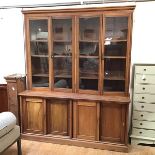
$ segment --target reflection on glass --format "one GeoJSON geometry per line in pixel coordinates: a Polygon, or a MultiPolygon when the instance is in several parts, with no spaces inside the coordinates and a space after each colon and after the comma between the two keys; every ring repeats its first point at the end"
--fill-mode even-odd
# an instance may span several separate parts
{"type": "Polygon", "coordinates": [[[112,59],[106,58],[104,62],[104,67],[105,65],[104,70],[104,91],[124,91],[125,87],[125,60],[123,59],[112,59]]]}
{"type": "Polygon", "coordinates": [[[31,41],[30,47],[31,45],[31,51],[32,55],[48,55],[48,43],[47,42],[35,41],[31,41]]]}
{"type": "Polygon", "coordinates": [[[127,44],[126,42],[111,42],[111,44],[109,45],[105,45],[105,51],[104,52],[105,56],[126,56],[127,44]]]}
{"type": "Polygon", "coordinates": [[[80,79],[79,86],[80,84],[80,89],[90,89],[97,90],[98,88],[98,63],[99,65],[98,59],[90,58],[80,58],[79,63],[79,73],[80,79]]]}
{"type": "Polygon", "coordinates": [[[48,54],[48,24],[47,20],[43,19],[39,20],[30,20],[30,45],[31,57],[32,75],[32,86],[35,87],[49,87],[49,71],[48,54]]]}
{"type": "Polygon", "coordinates": [[[70,19],[52,19],[53,35],[54,36],[53,41],[53,53],[54,73],[54,88],[67,88],[71,89],[72,87],[72,20],[70,19]]]}
{"type": "Polygon", "coordinates": [[[111,91],[114,92],[118,91],[121,92],[125,91],[125,81],[119,80],[114,80],[108,81],[110,80],[104,80],[104,91],[107,92],[111,91]]]}
{"type": "Polygon", "coordinates": [[[80,25],[80,40],[93,40],[91,41],[96,40],[98,40],[99,36],[99,17],[89,18],[90,17],[86,18],[80,18],[79,23],[80,21],[79,25],[80,23],[79,27],[80,25]]]}
{"type": "Polygon", "coordinates": [[[128,21],[128,17],[106,17],[105,24],[105,39],[106,39],[110,38],[114,40],[117,39],[127,39],[128,21]]]}
{"type": "Polygon", "coordinates": [[[71,56],[72,54],[72,47],[71,43],[63,42],[54,42],[53,45],[53,49],[54,55],[62,55],[71,56]]]}
{"type": "Polygon", "coordinates": [[[53,34],[54,40],[60,40],[71,41],[72,37],[72,20],[70,19],[52,19],[53,29],[53,34]]]}
{"type": "Polygon", "coordinates": [[[85,55],[94,56],[98,56],[99,52],[99,48],[98,43],[90,42],[81,42],[80,41],[79,46],[80,52],[79,50],[80,54],[81,55],[85,55]]]}

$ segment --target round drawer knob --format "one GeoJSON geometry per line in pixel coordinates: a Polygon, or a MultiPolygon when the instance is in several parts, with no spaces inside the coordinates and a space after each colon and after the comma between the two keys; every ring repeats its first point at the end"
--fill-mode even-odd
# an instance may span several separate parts
{"type": "Polygon", "coordinates": [[[142,134],[141,130],[139,133],[140,134],[142,134]]]}
{"type": "Polygon", "coordinates": [[[144,108],[143,104],[141,107],[142,108],[144,108]]]}
{"type": "Polygon", "coordinates": [[[142,99],[145,99],[145,97],[142,97],[142,99]]]}
{"type": "Polygon", "coordinates": [[[146,69],[143,70],[146,71],[146,69]]]}
{"type": "Polygon", "coordinates": [[[140,125],[143,125],[141,122],[140,125]]]}
{"type": "Polygon", "coordinates": [[[144,90],[145,90],[145,87],[141,88],[144,90]]]}
{"type": "Polygon", "coordinates": [[[147,79],[145,78],[142,80],[145,81],[147,79]]]}
{"type": "Polygon", "coordinates": [[[141,114],[141,117],[143,117],[143,114],[141,114]]]}

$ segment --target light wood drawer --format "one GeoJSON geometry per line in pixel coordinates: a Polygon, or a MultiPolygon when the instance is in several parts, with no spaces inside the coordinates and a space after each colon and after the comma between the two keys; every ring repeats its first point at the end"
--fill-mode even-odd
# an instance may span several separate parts
{"type": "Polygon", "coordinates": [[[149,94],[134,94],[134,101],[143,102],[151,103],[155,103],[155,93],[154,95],[152,94],[153,95],[149,94]]]}
{"type": "Polygon", "coordinates": [[[151,121],[155,121],[155,113],[146,112],[138,111],[133,111],[133,119],[140,120],[146,120],[151,121]]]}
{"type": "Polygon", "coordinates": [[[152,140],[141,139],[135,138],[132,137],[131,140],[131,144],[133,145],[146,144],[154,144],[154,141],[152,140]]]}
{"type": "Polygon", "coordinates": [[[155,85],[145,85],[135,84],[134,89],[135,93],[153,93],[151,94],[155,93],[155,85]]]}
{"type": "Polygon", "coordinates": [[[155,66],[136,66],[135,69],[135,73],[144,74],[155,74],[155,66]]]}
{"type": "Polygon", "coordinates": [[[155,129],[155,122],[145,121],[133,120],[133,127],[135,127],[145,129],[155,129]]]}
{"type": "Polygon", "coordinates": [[[155,75],[146,75],[140,74],[136,74],[135,80],[136,78],[135,82],[141,84],[155,84],[155,75]]]}
{"type": "Polygon", "coordinates": [[[155,112],[155,104],[151,104],[143,103],[134,102],[133,107],[134,110],[141,111],[151,112],[155,112]]]}
{"type": "Polygon", "coordinates": [[[155,130],[149,130],[141,129],[133,128],[132,133],[132,134],[137,136],[148,137],[155,138],[155,130]]]}

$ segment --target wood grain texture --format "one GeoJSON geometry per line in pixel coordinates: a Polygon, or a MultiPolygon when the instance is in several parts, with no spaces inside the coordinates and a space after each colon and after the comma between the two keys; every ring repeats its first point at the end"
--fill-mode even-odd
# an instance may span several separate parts
{"type": "Polygon", "coordinates": [[[39,91],[28,90],[24,91],[18,94],[21,96],[38,97],[48,98],[52,98],[69,99],[81,100],[94,101],[106,101],[107,103],[108,104],[111,100],[111,102],[115,102],[117,104],[129,104],[130,100],[129,96],[118,96],[102,95],[94,95],[86,94],[70,93],[61,92],[45,91],[39,91]],[[108,100],[109,102],[107,102],[108,100]]]}
{"type": "Polygon", "coordinates": [[[7,92],[7,85],[5,84],[0,84],[0,112],[8,111],[8,105],[7,92]]]}
{"type": "Polygon", "coordinates": [[[68,100],[64,100],[52,99],[54,100],[49,100],[47,101],[48,105],[47,109],[48,111],[47,116],[48,114],[48,134],[61,135],[68,136],[69,134],[69,116],[70,118],[69,113],[70,109],[69,108],[69,102],[68,100]]]}
{"type": "MultiPolygon", "coordinates": [[[[123,153],[111,151],[96,149],[80,147],[63,145],[49,143],[39,142],[34,141],[22,140],[22,151],[23,155],[154,155],[155,153],[155,148],[151,147],[143,146],[129,146],[129,153],[123,153]]],[[[17,148],[15,143],[14,145],[4,152],[3,155],[17,155],[17,148]]]]}

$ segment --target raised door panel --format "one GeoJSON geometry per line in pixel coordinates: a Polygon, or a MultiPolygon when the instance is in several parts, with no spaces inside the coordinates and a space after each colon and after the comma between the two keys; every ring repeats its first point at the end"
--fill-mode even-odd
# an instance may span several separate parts
{"type": "Polygon", "coordinates": [[[78,102],[74,104],[74,136],[76,138],[90,140],[98,140],[98,121],[97,107],[98,107],[96,102],[78,101],[78,102]]]}
{"type": "Polygon", "coordinates": [[[107,104],[102,104],[101,107],[101,111],[100,134],[100,139],[101,141],[116,142],[123,143],[125,140],[125,110],[123,106],[124,105],[117,105],[109,103],[107,104]]]}
{"type": "Polygon", "coordinates": [[[41,135],[44,131],[44,121],[45,123],[44,116],[44,101],[42,99],[32,98],[34,99],[28,98],[24,100],[23,107],[23,111],[24,127],[24,132],[40,133],[41,135]]]}
{"type": "Polygon", "coordinates": [[[54,99],[52,100],[48,100],[48,108],[47,106],[48,112],[48,134],[59,135],[67,136],[71,136],[71,108],[72,104],[71,106],[71,101],[67,100],[64,100],[54,99]]]}

